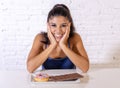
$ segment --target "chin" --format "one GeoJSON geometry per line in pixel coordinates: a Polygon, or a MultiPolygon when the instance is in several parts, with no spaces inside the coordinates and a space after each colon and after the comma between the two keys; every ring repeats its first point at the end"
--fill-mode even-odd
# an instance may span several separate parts
{"type": "Polygon", "coordinates": [[[61,39],[56,39],[57,42],[60,42],[61,39]]]}
{"type": "Polygon", "coordinates": [[[55,40],[58,42],[60,42],[60,40],[55,40]]]}

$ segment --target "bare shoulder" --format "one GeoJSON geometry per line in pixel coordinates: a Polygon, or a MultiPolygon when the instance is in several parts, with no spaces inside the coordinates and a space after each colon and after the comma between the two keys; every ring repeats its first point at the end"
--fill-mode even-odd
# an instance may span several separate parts
{"type": "Polygon", "coordinates": [[[72,50],[78,54],[79,54],[87,58],[88,58],[87,54],[85,49],[81,38],[79,34],[77,33],[76,32],[72,38],[71,37],[72,40],[71,41],[73,45],[72,50]]]}
{"type": "Polygon", "coordinates": [[[41,41],[43,37],[44,36],[40,33],[38,33],[35,37],[33,43],[33,44],[28,57],[29,57],[29,58],[34,56],[41,52],[43,49],[43,43],[41,41]]]}
{"type": "Polygon", "coordinates": [[[78,33],[74,33],[74,35],[71,39],[71,42],[75,44],[78,42],[82,42],[81,37],[78,33]]]}
{"type": "Polygon", "coordinates": [[[42,33],[38,33],[35,37],[35,40],[42,40],[43,38],[43,34],[42,33]]]}
{"type": "Polygon", "coordinates": [[[43,43],[40,41],[42,41],[44,37],[42,33],[39,33],[35,36],[33,44],[34,49],[35,47],[39,47],[43,46],[43,43]]]}

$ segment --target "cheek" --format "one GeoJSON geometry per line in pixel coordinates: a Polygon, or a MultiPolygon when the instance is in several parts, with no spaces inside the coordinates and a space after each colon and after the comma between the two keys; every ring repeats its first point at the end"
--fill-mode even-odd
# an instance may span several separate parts
{"type": "Polygon", "coordinates": [[[66,31],[66,29],[63,29],[62,32],[65,33],[66,31]]]}
{"type": "Polygon", "coordinates": [[[52,28],[50,29],[52,33],[56,32],[54,31],[56,30],[52,28]]]}

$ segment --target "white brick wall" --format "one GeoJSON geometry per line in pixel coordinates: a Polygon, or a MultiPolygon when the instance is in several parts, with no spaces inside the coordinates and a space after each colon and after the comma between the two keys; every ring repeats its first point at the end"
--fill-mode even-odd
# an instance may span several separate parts
{"type": "Polygon", "coordinates": [[[88,54],[91,63],[95,63],[99,64],[103,63],[119,64],[120,62],[120,1],[118,0],[0,0],[0,70],[15,70],[26,69],[26,59],[32,45],[33,40],[35,35],[39,32],[44,30],[45,32],[46,30],[46,18],[49,10],[57,3],[63,3],[67,5],[70,9],[73,17],[74,23],[76,27],[76,31],[81,35],[83,42],[88,54]]]}

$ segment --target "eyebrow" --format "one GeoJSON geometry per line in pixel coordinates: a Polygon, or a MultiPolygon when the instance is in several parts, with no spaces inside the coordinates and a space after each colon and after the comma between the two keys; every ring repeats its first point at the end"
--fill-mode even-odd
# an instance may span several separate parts
{"type": "MultiPolygon", "coordinates": [[[[52,22],[49,24],[55,24],[57,23],[52,23],[52,22]]],[[[68,24],[66,23],[61,23],[66,25],[68,24]]]]}
{"type": "Polygon", "coordinates": [[[67,23],[62,23],[65,24],[67,25],[67,23]]]}

